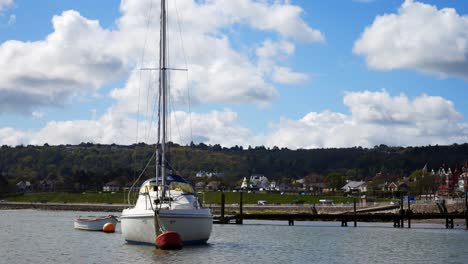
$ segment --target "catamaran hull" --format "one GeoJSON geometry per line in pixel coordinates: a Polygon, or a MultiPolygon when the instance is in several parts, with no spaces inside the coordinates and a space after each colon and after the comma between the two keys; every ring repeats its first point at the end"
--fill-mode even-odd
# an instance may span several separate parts
{"type": "MultiPolygon", "coordinates": [[[[205,244],[211,235],[213,219],[210,213],[202,214],[198,213],[194,214],[188,213],[173,213],[170,211],[161,211],[159,219],[167,230],[177,232],[181,237],[184,245],[195,244],[205,244]]],[[[155,229],[154,214],[152,211],[145,213],[133,213],[131,209],[127,209],[122,213],[121,220],[121,226],[122,234],[125,240],[130,243],[135,243],[155,245],[156,234],[155,229]]],[[[197,211],[201,210],[205,211],[205,209],[198,209],[197,211]]],[[[209,212],[207,208],[205,212],[209,212]]]]}

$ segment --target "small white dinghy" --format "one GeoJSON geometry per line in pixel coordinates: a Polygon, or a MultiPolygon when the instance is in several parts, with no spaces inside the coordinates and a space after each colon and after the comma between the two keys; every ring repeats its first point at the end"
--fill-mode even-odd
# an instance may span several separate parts
{"type": "Polygon", "coordinates": [[[113,215],[110,215],[106,216],[90,218],[79,218],[75,219],[74,224],[74,228],[77,229],[93,231],[103,231],[103,228],[105,224],[110,223],[115,227],[117,225],[118,221],[117,217],[113,215]]]}

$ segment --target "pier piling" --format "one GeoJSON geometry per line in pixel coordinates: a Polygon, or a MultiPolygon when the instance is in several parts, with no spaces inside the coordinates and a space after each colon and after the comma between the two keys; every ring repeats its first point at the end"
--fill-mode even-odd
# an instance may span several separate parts
{"type": "Polygon", "coordinates": [[[465,193],[465,228],[468,229],[468,191],[466,192],[465,193]]]}
{"type": "Polygon", "coordinates": [[[243,191],[239,192],[240,196],[239,205],[239,215],[237,219],[236,220],[236,224],[243,224],[243,192],[241,192],[243,191]]]}
{"type": "Polygon", "coordinates": [[[354,227],[357,227],[357,222],[356,217],[357,219],[356,214],[357,214],[356,209],[356,198],[354,198],[354,227]]]}
{"type": "Polygon", "coordinates": [[[401,194],[400,201],[400,210],[399,214],[400,218],[400,223],[399,227],[402,228],[404,227],[404,203],[403,194],[401,194]]]}
{"type": "Polygon", "coordinates": [[[220,219],[223,224],[225,221],[225,193],[223,192],[221,192],[221,219],[220,219]]]}
{"type": "Polygon", "coordinates": [[[409,196],[407,196],[408,204],[407,214],[408,220],[408,228],[411,228],[411,211],[410,200],[409,196]]]}

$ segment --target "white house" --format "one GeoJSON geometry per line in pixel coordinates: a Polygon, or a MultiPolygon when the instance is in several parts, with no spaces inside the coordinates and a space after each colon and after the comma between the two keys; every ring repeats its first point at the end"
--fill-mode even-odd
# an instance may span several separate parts
{"type": "Polygon", "coordinates": [[[356,191],[363,192],[367,192],[367,183],[363,181],[348,181],[348,183],[344,186],[341,189],[346,192],[356,191]]]}
{"type": "Polygon", "coordinates": [[[263,175],[259,174],[255,174],[250,176],[250,187],[253,188],[261,188],[266,189],[269,185],[269,183],[268,178],[263,175]]]}
{"type": "Polygon", "coordinates": [[[107,183],[103,186],[103,191],[106,192],[115,192],[120,190],[120,184],[116,181],[112,181],[107,183]]]}
{"type": "Polygon", "coordinates": [[[462,192],[468,191],[468,167],[463,167],[462,169],[463,173],[459,176],[458,186],[458,190],[462,192]]]}
{"type": "Polygon", "coordinates": [[[215,172],[200,171],[196,173],[196,177],[206,177],[210,178],[215,176],[219,177],[223,177],[225,173],[215,172]]]}
{"type": "Polygon", "coordinates": [[[273,191],[279,191],[279,187],[276,183],[276,181],[271,181],[269,186],[268,189],[268,190],[273,191]]]}
{"type": "Polygon", "coordinates": [[[21,181],[16,184],[16,185],[19,192],[28,192],[32,191],[32,184],[28,181],[21,181]]]}

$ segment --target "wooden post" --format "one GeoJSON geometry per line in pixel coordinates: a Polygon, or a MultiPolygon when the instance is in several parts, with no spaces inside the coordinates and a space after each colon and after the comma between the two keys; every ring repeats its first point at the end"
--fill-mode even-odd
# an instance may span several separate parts
{"type": "Polygon", "coordinates": [[[408,221],[408,228],[411,228],[411,212],[410,207],[411,209],[410,204],[410,197],[408,196],[407,195],[408,199],[408,207],[407,211],[408,221]]]}
{"type": "Polygon", "coordinates": [[[356,198],[354,198],[354,227],[357,227],[356,214],[356,198]]]}
{"type": "Polygon", "coordinates": [[[466,229],[468,229],[468,191],[466,192],[465,193],[465,221],[466,229]]]}
{"type": "Polygon", "coordinates": [[[237,224],[243,224],[243,193],[241,190],[240,195],[240,199],[239,204],[240,208],[239,209],[240,213],[239,214],[239,218],[237,222],[237,224]]]}
{"type": "Polygon", "coordinates": [[[404,202],[403,198],[403,194],[401,194],[400,201],[400,225],[399,227],[403,228],[404,226],[404,208],[403,210],[404,205],[403,202],[404,202]]]}
{"type": "Polygon", "coordinates": [[[446,227],[448,230],[449,226],[449,222],[448,213],[447,209],[445,205],[445,200],[442,200],[442,205],[445,216],[446,223],[446,227]]]}
{"type": "Polygon", "coordinates": [[[221,192],[221,222],[224,223],[225,223],[225,196],[224,192],[221,192]]]}

